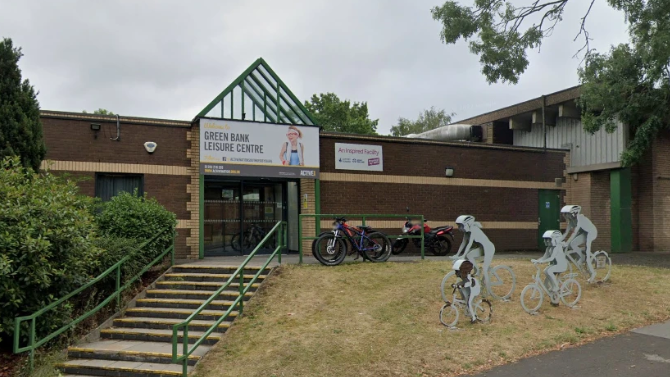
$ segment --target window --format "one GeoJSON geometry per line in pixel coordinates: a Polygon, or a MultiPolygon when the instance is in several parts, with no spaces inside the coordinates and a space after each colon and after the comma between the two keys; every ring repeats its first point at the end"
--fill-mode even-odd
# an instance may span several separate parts
{"type": "Polygon", "coordinates": [[[132,194],[136,188],[138,192],[138,195],[142,196],[144,192],[143,189],[143,175],[123,174],[96,173],[95,192],[96,197],[101,198],[103,202],[109,201],[113,197],[124,191],[132,194]]]}

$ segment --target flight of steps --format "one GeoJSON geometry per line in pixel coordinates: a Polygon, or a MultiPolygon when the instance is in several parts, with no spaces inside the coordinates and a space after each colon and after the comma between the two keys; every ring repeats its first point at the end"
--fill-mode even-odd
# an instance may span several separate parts
{"type": "MultiPolygon", "coordinates": [[[[101,329],[99,341],[72,346],[68,350],[68,361],[57,366],[64,376],[162,377],[182,375],[182,364],[171,364],[172,350],[172,326],[184,320],[209,298],[213,292],[222,286],[237,268],[232,266],[177,265],[165,274],[165,279],[156,283],[155,288],[146,290],[146,297],[137,300],[135,307],[127,309],[124,316],[114,320],[112,328],[101,329]]],[[[193,320],[189,327],[189,343],[193,343],[223,315],[238,295],[239,289],[239,280],[235,277],[235,282],[193,320]]],[[[226,321],[222,322],[217,332],[213,332],[201,346],[189,358],[189,373],[195,365],[223,335],[238,313],[236,307],[226,321]]],[[[271,269],[267,268],[245,296],[245,303],[254,293],[271,269]]],[[[248,266],[244,272],[244,280],[246,284],[261,268],[248,266]]],[[[179,348],[180,354],[182,349],[182,331],[180,331],[179,348]]]]}

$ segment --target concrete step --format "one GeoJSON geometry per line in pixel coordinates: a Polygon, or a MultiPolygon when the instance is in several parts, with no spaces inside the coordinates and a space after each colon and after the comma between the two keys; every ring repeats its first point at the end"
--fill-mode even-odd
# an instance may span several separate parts
{"type": "MultiPolygon", "coordinates": [[[[172,267],[171,273],[188,273],[211,274],[233,274],[240,266],[217,266],[194,264],[184,264],[182,265],[176,265],[172,267]]],[[[252,275],[261,270],[260,266],[246,266],[243,272],[246,275],[252,275]]],[[[263,270],[263,274],[268,275],[271,269],[269,267],[263,270]]]]}
{"type": "MultiPolygon", "coordinates": [[[[206,302],[203,300],[184,299],[166,298],[146,298],[146,299],[137,299],[137,307],[146,308],[163,308],[186,309],[196,309],[206,302]]],[[[233,301],[219,300],[215,300],[205,307],[206,310],[227,310],[233,303],[233,301]]]]}
{"type": "MultiPolygon", "coordinates": [[[[146,291],[147,293],[147,298],[160,298],[181,299],[185,299],[189,300],[194,299],[206,300],[210,298],[213,293],[212,291],[196,290],[187,290],[165,289],[151,289],[146,291]]],[[[239,292],[235,290],[227,290],[222,292],[216,299],[227,299],[234,300],[239,296],[239,292]]],[[[247,292],[245,295],[244,300],[250,299],[254,292],[247,292]]]]}
{"type": "MultiPolygon", "coordinates": [[[[220,282],[224,283],[234,275],[230,274],[221,274],[199,273],[168,273],[164,275],[168,281],[197,281],[220,282]]],[[[249,282],[256,274],[244,274],[244,281],[249,282]]],[[[266,275],[259,275],[257,281],[260,282],[268,276],[266,275]]],[[[235,281],[239,281],[239,276],[235,275],[235,281]]]]}
{"type": "MultiPolygon", "coordinates": [[[[172,342],[172,330],[158,329],[134,328],[110,328],[101,330],[100,333],[102,339],[139,341],[152,342],[172,342]]],[[[208,345],[212,345],[219,341],[224,333],[218,332],[214,332],[206,338],[202,344],[208,345]]],[[[193,343],[199,339],[205,333],[201,331],[190,331],[189,328],[188,337],[188,342],[193,343]]],[[[181,345],[183,338],[183,331],[178,332],[178,340],[181,345]]]]}
{"type": "MultiPolygon", "coordinates": [[[[215,291],[222,287],[225,284],[218,282],[203,282],[181,281],[161,281],[156,283],[156,289],[165,289],[188,290],[196,290],[215,291]]],[[[229,284],[226,290],[234,290],[238,291],[240,287],[239,282],[229,284]]],[[[254,292],[260,285],[260,283],[253,283],[247,292],[254,292]]],[[[246,289],[248,285],[245,285],[242,289],[246,289]]]]}
{"type": "MultiPolygon", "coordinates": [[[[76,346],[68,347],[68,359],[90,359],[141,362],[146,363],[155,363],[172,364],[172,347],[171,343],[129,341],[108,340],[104,340],[76,346]]],[[[210,350],[210,346],[199,346],[189,358],[189,365],[193,365],[210,350]]],[[[179,348],[180,353],[181,355],[181,348],[179,348]]]]}
{"type": "MultiPolygon", "coordinates": [[[[167,318],[135,317],[126,317],[113,320],[113,326],[120,328],[149,329],[159,329],[172,330],[174,325],[183,322],[183,319],[167,318]]],[[[214,325],[216,321],[196,320],[192,320],[189,325],[189,333],[191,330],[198,331],[207,331],[214,325]]],[[[230,327],[231,321],[223,321],[215,331],[224,332],[230,327]]]]}
{"type": "MultiPolygon", "coordinates": [[[[140,317],[163,318],[170,318],[185,319],[195,312],[195,309],[185,309],[163,308],[154,308],[139,307],[126,310],[126,317],[140,317]]],[[[194,319],[198,320],[213,321],[217,320],[223,316],[226,311],[222,310],[202,310],[194,319]]],[[[238,315],[238,311],[232,311],[228,316],[231,320],[238,315]]]]}
{"type": "MultiPolygon", "coordinates": [[[[126,377],[157,377],[182,376],[182,366],[178,364],[166,364],[148,363],[124,361],[83,359],[74,359],[55,365],[64,373],[80,375],[126,377]]],[[[193,367],[189,366],[187,371],[191,371],[193,367]]]]}

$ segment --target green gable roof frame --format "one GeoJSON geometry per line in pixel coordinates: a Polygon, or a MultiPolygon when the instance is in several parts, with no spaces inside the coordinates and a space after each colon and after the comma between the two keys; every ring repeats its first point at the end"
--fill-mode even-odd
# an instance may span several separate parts
{"type": "Polygon", "coordinates": [[[283,124],[308,125],[317,125],[311,114],[276,74],[263,58],[259,58],[250,66],[204,108],[196,117],[201,117],[231,119],[283,124]]]}

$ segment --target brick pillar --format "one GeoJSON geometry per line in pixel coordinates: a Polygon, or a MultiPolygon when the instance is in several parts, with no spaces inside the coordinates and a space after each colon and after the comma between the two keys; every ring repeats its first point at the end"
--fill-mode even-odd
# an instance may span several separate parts
{"type": "Polygon", "coordinates": [[[596,250],[603,249],[609,253],[611,250],[611,223],[610,219],[611,215],[610,186],[610,170],[600,171],[591,172],[591,191],[590,195],[591,199],[589,207],[590,215],[587,215],[598,229],[598,235],[592,246],[592,250],[596,250]]]}
{"type": "Polygon", "coordinates": [[[190,147],[187,151],[187,156],[191,161],[191,165],[188,169],[190,176],[190,184],[187,185],[187,191],[190,195],[190,199],[186,206],[190,214],[190,218],[187,223],[189,234],[186,240],[187,250],[186,255],[179,255],[180,258],[196,259],[199,257],[200,243],[200,181],[199,162],[200,158],[199,153],[199,124],[195,124],[187,134],[187,138],[190,142],[190,147]]]}
{"type": "Polygon", "coordinates": [[[670,250],[670,132],[664,131],[654,140],[653,147],[653,175],[650,177],[653,190],[652,194],[653,206],[653,251],[665,251],[670,250]]]}
{"type": "MultiPolygon", "coordinates": [[[[300,179],[300,193],[301,197],[299,198],[300,206],[300,214],[315,214],[315,181],[310,179],[300,179]]],[[[302,225],[302,237],[310,237],[315,235],[315,222],[314,218],[303,218],[302,225]]],[[[312,240],[304,240],[302,243],[302,248],[304,256],[311,256],[312,254],[311,250],[312,240]]]]}

